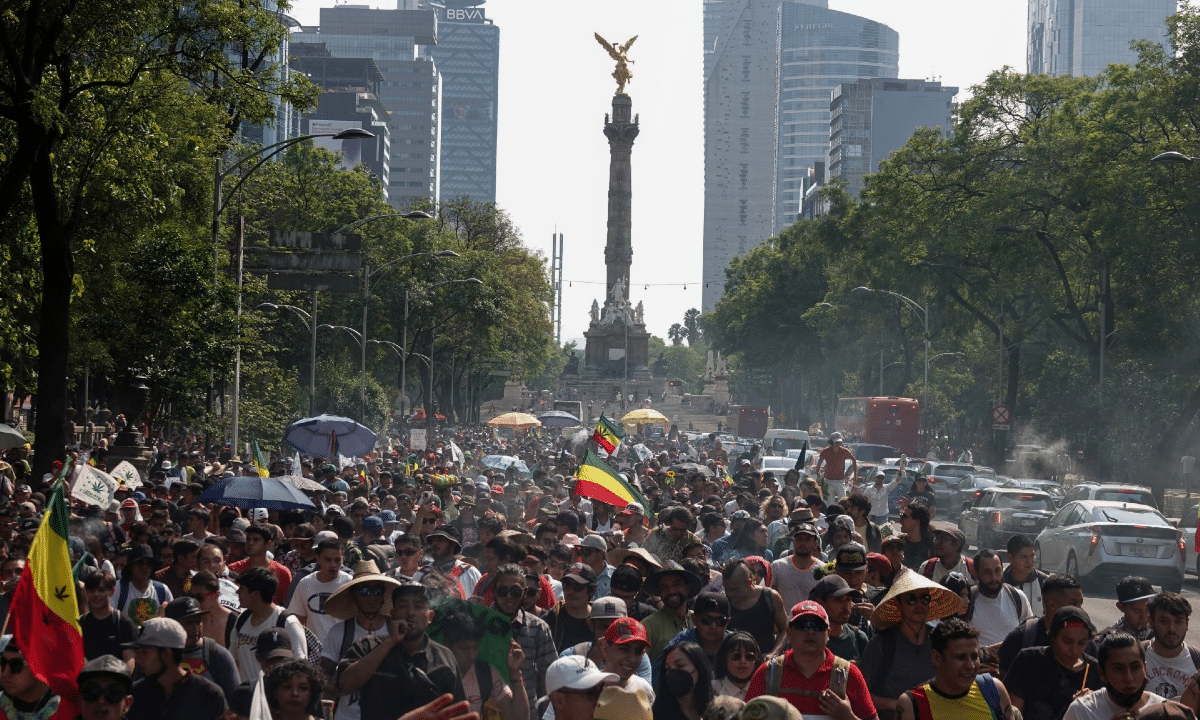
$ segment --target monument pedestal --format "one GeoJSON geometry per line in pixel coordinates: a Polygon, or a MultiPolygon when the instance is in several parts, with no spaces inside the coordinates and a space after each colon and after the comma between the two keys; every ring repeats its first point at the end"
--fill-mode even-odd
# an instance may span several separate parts
{"type": "Polygon", "coordinates": [[[605,379],[649,381],[652,377],[649,370],[648,343],[650,333],[646,331],[644,324],[623,324],[613,323],[605,325],[594,323],[584,334],[586,339],[584,365],[580,379],[587,380],[605,379]]]}

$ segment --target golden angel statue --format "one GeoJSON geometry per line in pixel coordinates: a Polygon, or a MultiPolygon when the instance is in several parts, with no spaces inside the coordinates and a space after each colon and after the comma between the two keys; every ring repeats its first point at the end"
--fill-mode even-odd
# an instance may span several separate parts
{"type": "Polygon", "coordinates": [[[619,47],[607,41],[596,32],[595,37],[617,63],[612,76],[617,82],[618,87],[615,94],[621,95],[625,93],[625,85],[633,79],[633,74],[629,67],[633,60],[628,59],[627,52],[637,39],[637,35],[619,47]]]}

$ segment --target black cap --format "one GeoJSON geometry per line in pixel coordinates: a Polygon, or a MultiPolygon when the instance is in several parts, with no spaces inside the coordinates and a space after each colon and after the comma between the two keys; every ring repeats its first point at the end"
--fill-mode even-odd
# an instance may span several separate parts
{"type": "Polygon", "coordinates": [[[843,570],[855,570],[867,567],[867,550],[859,543],[852,542],[844,545],[839,548],[835,556],[836,568],[843,570]]]}
{"type": "Polygon", "coordinates": [[[831,574],[823,577],[810,591],[808,597],[809,600],[820,600],[829,597],[842,597],[856,592],[856,590],[848,585],[845,579],[835,574],[831,574]]]}
{"type": "Polygon", "coordinates": [[[1127,576],[1119,581],[1117,585],[1117,601],[1122,604],[1147,600],[1157,594],[1147,578],[1139,576],[1127,576]]]}
{"type": "Polygon", "coordinates": [[[1048,633],[1052,638],[1065,628],[1082,628],[1087,630],[1089,637],[1095,634],[1095,627],[1086,611],[1073,606],[1065,606],[1058,609],[1052,617],[1048,633]]]}
{"type": "MultiPolygon", "coordinates": [[[[287,657],[292,657],[292,641],[286,630],[279,628],[272,628],[260,633],[257,637],[254,651],[256,656],[261,659],[268,659],[277,651],[287,650],[287,657]]],[[[280,658],[283,654],[276,654],[280,658]]]]}
{"type": "Polygon", "coordinates": [[[694,613],[718,613],[727,617],[730,615],[730,605],[725,595],[721,593],[707,592],[702,592],[695,598],[693,609],[694,613]]]}
{"type": "Polygon", "coordinates": [[[194,597],[188,596],[182,596],[171,601],[165,607],[165,616],[178,621],[188,618],[202,615],[207,613],[208,611],[202,609],[199,603],[194,597]]]}

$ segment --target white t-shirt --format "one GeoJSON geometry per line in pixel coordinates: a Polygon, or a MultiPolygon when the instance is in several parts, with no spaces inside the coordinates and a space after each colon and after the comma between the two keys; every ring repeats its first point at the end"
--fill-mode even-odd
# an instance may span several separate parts
{"type": "Polygon", "coordinates": [[[1146,667],[1147,689],[1169,700],[1178,700],[1182,695],[1186,683],[1195,673],[1197,669],[1192,660],[1187,644],[1181,645],[1181,651],[1174,658],[1164,658],[1155,652],[1152,644],[1146,651],[1146,667]]]}
{"type": "Polygon", "coordinates": [[[334,591],[351,580],[351,575],[340,570],[331,582],[321,582],[315,572],[305,576],[298,583],[288,608],[289,612],[305,617],[305,626],[318,638],[324,638],[332,627],[340,621],[324,612],[325,602],[334,591]]]}
{"type": "MultiPolygon", "coordinates": [[[[339,655],[343,642],[344,631],[342,627],[342,621],[334,620],[334,626],[323,636],[322,658],[328,659],[336,665],[341,659],[339,655]]],[[[337,703],[334,720],[359,720],[361,716],[360,697],[360,692],[355,692],[342,695],[337,698],[337,703]]],[[[388,631],[386,622],[374,630],[367,630],[354,621],[354,635],[351,645],[364,638],[385,636],[388,631]]]]}
{"type": "Polygon", "coordinates": [[[139,625],[146,620],[158,616],[167,603],[174,599],[169,588],[159,581],[151,579],[145,591],[139,591],[131,581],[119,580],[116,587],[114,605],[121,604],[117,609],[123,612],[139,625]],[[124,602],[120,602],[123,593],[125,597],[124,602]]]}
{"type": "MultiPolygon", "coordinates": [[[[1110,720],[1119,713],[1125,712],[1125,709],[1118,706],[1109,699],[1107,689],[1100,689],[1079,697],[1072,702],[1064,715],[1063,720],[1110,720]]],[[[1148,691],[1143,694],[1147,701],[1143,708],[1162,703],[1164,698],[1148,691]]]]}
{"type": "MultiPolygon", "coordinates": [[[[278,626],[278,618],[283,608],[276,606],[262,624],[258,625],[253,624],[253,618],[247,609],[243,614],[246,618],[245,623],[236,632],[237,636],[234,647],[230,649],[237,665],[240,677],[256,678],[262,669],[255,655],[255,647],[259,633],[278,626]]],[[[292,650],[295,660],[307,660],[307,646],[303,626],[297,617],[289,615],[284,626],[292,643],[292,650]]]]}
{"type": "Polygon", "coordinates": [[[790,557],[786,557],[772,562],[771,567],[774,587],[782,597],[785,608],[791,608],[796,604],[808,599],[810,590],[818,583],[812,572],[818,565],[815,561],[811,569],[801,572],[792,563],[790,557]]]}
{"type": "Polygon", "coordinates": [[[995,598],[989,598],[979,592],[975,600],[971,624],[979,633],[979,645],[992,645],[1003,641],[1008,634],[1024,620],[1033,617],[1028,600],[1020,590],[1015,590],[1019,597],[1021,608],[1019,613],[1010,595],[1010,590],[1003,586],[995,598]]]}

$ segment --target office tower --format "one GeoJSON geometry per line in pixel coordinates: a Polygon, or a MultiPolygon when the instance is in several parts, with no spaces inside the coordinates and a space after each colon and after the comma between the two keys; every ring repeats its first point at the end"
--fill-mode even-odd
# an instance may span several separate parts
{"type": "Polygon", "coordinates": [[[899,34],[886,25],[855,15],[799,3],[785,2],[780,9],[780,59],[776,104],[779,129],[775,165],[775,218],[770,235],[777,235],[797,220],[800,210],[805,178],[817,162],[826,162],[829,151],[829,102],[832,89],[842,83],[864,78],[898,78],[899,34]]]}
{"type": "Polygon", "coordinates": [[[422,7],[436,12],[438,24],[438,42],[426,51],[436,64],[442,81],[441,97],[440,194],[446,201],[467,196],[476,201],[494,202],[496,193],[497,115],[499,64],[499,29],[480,6],[485,0],[421,0],[422,7]]]}
{"type": "Polygon", "coordinates": [[[818,163],[825,164],[829,141],[829,97],[834,86],[863,77],[898,77],[898,35],[890,27],[861,17],[828,9],[827,0],[806,3],[789,0],[704,0],[705,148],[704,284],[702,310],[710,312],[724,292],[725,269],[732,258],[741,255],[794,222],[799,216],[804,183],[818,163]]]}
{"type": "MultiPolygon", "coordinates": [[[[778,12],[783,0],[705,0],[703,7],[704,51],[704,128],[705,142],[702,310],[709,313],[723,294],[726,268],[734,257],[741,255],[770,236],[774,214],[772,194],[777,126],[776,122],[777,38],[778,12]]],[[[822,8],[828,5],[826,0],[817,0],[822,8]]]]}
{"type": "Polygon", "coordinates": [[[905,144],[918,127],[938,127],[948,136],[951,129],[953,100],[958,91],[958,87],[943,87],[940,82],[921,80],[897,80],[874,78],[839,84],[833,89],[830,102],[829,135],[829,177],[844,181],[850,194],[856,197],[863,187],[863,175],[879,172],[879,163],[905,144]]]}
{"type": "MultiPolygon", "coordinates": [[[[299,135],[299,118],[291,103],[283,100],[277,95],[272,95],[270,101],[274,107],[274,118],[262,124],[252,124],[243,122],[238,129],[238,134],[242,142],[259,145],[266,147],[299,135]]],[[[287,60],[289,56],[289,39],[286,34],[277,49],[272,53],[262,58],[259,67],[259,72],[278,74],[269,82],[282,84],[288,81],[291,72],[287,60]]],[[[279,11],[278,4],[275,0],[263,0],[263,9],[274,13],[279,23],[289,30],[299,27],[299,22],[279,11]]],[[[240,49],[232,48],[228,52],[229,56],[237,65],[241,63],[240,49]]]]}
{"type": "Polygon", "coordinates": [[[332,58],[323,43],[294,44],[290,64],[292,71],[303,73],[315,84],[322,88],[316,108],[302,115],[300,129],[302,134],[317,133],[336,133],[353,128],[360,128],[375,134],[373,139],[337,140],[328,136],[314,139],[315,144],[342,155],[341,169],[351,169],[361,163],[380,181],[384,201],[388,200],[390,169],[390,135],[387,125],[387,111],[379,99],[383,77],[375,61],[369,58],[332,58]]]}
{"type": "Polygon", "coordinates": [[[409,209],[416,201],[438,202],[439,174],[440,77],[434,61],[421,53],[422,49],[437,43],[437,20],[432,10],[371,9],[365,6],[341,5],[320,9],[320,28],[306,28],[292,36],[292,43],[324,43],[335,58],[373,58],[383,77],[379,98],[387,112],[390,140],[389,203],[399,210],[409,209]]]}
{"type": "Polygon", "coordinates": [[[1178,10],[1177,0],[1028,0],[1028,26],[1027,71],[1032,74],[1087,76],[1097,75],[1112,63],[1134,63],[1137,59],[1137,53],[1129,47],[1132,40],[1147,40],[1165,44],[1167,39],[1166,18],[1178,10]]]}

